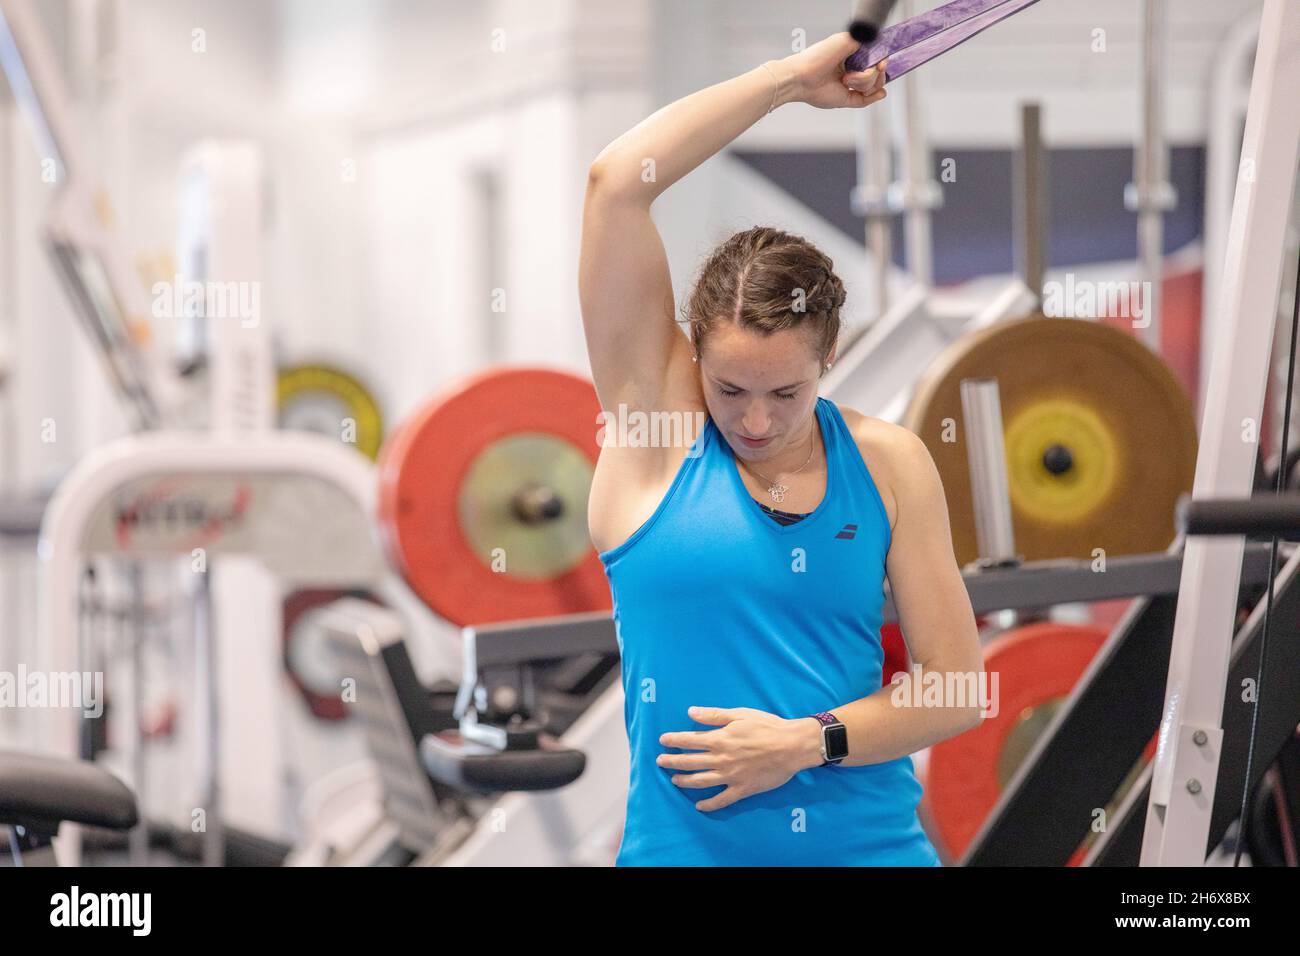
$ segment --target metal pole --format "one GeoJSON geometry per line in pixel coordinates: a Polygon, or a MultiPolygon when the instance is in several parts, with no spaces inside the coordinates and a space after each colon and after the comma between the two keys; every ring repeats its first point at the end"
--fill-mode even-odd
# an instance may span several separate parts
{"type": "Polygon", "coordinates": [[[220,760],[217,681],[217,659],[211,599],[210,569],[195,575],[192,593],[196,672],[196,728],[200,757],[200,795],[205,827],[202,843],[202,863],[208,866],[222,866],[224,862],[224,835],[222,831],[220,800],[220,760]]]}
{"type": "Polygon", "coordinates": [[[1168,157],[1164,133],[1163,74],[1165,27],[1165,0],[1143,0],[1142,93],[1142,133],[1135,149],[1134,181],[1126,186],[1124,197],[1126,208],[1137,213],[1138,227],[1138,249],[1143,287],[1143,318],[1134,326],[1141,330],[1144,342],[1159,355],[1161,351],[1161,316],[1163,265],[1163,215],[1176,206],[1176,197],[1167,175],[1168,157]]]}
{"type": "Polygon", "coordinates": [[[961,393],[964,429],[971,480],[973,506],[980,557],[979,564],[983,567],[1005,566],[1020,563],[1016,553],[1006,463],[1003,426],[998,385],[996,379],[968,379],[961,382],[961,393]]]}
{"type": "Polygon", "coordinates": [[[1035,307],[1041,309],[1047,254],[1045,238],[1046,194],[1045,154],[1041,134],[1041,113],[1038,103],[1023,103],[1021,116],[1022,144],[1015,162],[1016,187],[1013,196],[1015,201],[1016,247],[1017,266],[1029,290],[1038,302],[1035,307]]]}
{"type": "Polygon", "coordinates": [[[1253,59],[1258,37],[1259,23],[1247,17],[1236,24],[1216,47],[1213,60],[1222,66],[1214,71],[1209,94],[1209,124],[1207,143],[1204,233],[1205,242],[1200,344],[1200,370],[1196,399],[1198,423],[1204,415],[1207,376],[1204,372],[1211,367],[1216,324],[1221,320],[1219,302],[1226,248],[1226,238],[1240,161],[1241,136],[1249,92],[1249,82],[1242,90],[1241,75],[1253,59]]]}
{"type": "MultiPolygon", "coordinates": [[[[147,765],[142,721],[145,700],[144,685],[144,651],[148,613],[146,609],[147,596],[142,565],[139,560],[130,560],[127,568],[129,597],[123,630],[126,637],[125,645],[130,657],[131,704],[128,710],[130,750],[134,788],[138,796],[147,793],[147,765]]],[[[128,841],[130,866],[147,866],[149,851],[149,826],[146,820],[129,832],[128,841]]]]}
{"type": "Polygon", "coordinates": [[[859,118],[857,142],[857,183],[851,195],[851,205],[854,212],[865,217],[865,243],[868,251],[875,317],[884,316],[889,304],[888,282],[892,259],[891,211],[887,198],[890,175],[891,156],[888,117],[883,111],[868,110],[859,118]]]}
{"type": "MultiPolygon", "coordinates": [[[[900,169],[903,176],[890,193],[891,207],[904,215],[904,238],[907,269],[917,281],[928,288],[934,284],[931,211],[942,205],[942,190],[932,177],[931,154],[926,138],[921,96],[916,71],[907,74],[902,80],[904,98],[902,112],[903,134],[900,140],[900,169]]],[[[914,0],[905,0],[901,7],[901,17],[909,19],[916,13],[914,0]]]]}
{"type": "MultiPolygon", "coordinates": [[[[865,218],[865,240],[873,289],[874,319],[886,314],[889,303],[888,283],[892,259],[891,221],[893,214],[888,201],[892,162],[891,135],[888,110],[868,109],[859,112],[857,118],[856,141],[857,176],[850,198],[852,212],[865,218]]],[[[851,8],[856,12],[856,3],[850,3],[851,8]]]]}

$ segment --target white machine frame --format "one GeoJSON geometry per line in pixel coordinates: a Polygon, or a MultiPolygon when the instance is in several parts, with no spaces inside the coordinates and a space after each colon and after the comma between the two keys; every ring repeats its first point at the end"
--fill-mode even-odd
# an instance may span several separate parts
{"type": "MultiPolygon", "coordinates": [[[[388,571],[373,523],[377,490],[375,467],[356,452],[322,436],[306,433],[271,433],[261,436],[218,437],[199,433],[155,432],[125,437],[100,448],[83,458],[59,487],[46,510],[39,544],[38,627],[41,643],[41,668],[54,674],[83,671],[77,636],[78,584],[88,547],[87,537],[98,511],[134,482],[209,479],[255,480],[262,479],[312,480],[337,489],[353,507],[355,520],[369,527],[372,547],[368,552],[337,556],[337,560],[305,570],[297,557],[286,561],[274,546],[256,538],[244,552],[212,545],[213,561],[223,554],[236,553],[265,560],[279,580],[286,586],[367,587],[413,622],[425,621],[432,614],[388,571]]],[[[79,756],[81,717],[77,709],[52,710],[44,729],[43,750],[68,757],[79,756]]],[[[74,827],[66,826],[58,843],[61,862],[73,866],[80,861],[80,836],[74,827]]],[[[310,539],[321,529],[314,518],[302,525],[302,537],[310,539]]]]}
{"type": "MultiPolygon", "coordinates": [[[[1286,233],[1294,203],[1300,147],[1300,113],[1293,98],[1300,87],[1300,5],[1291,0],[1267,0],[1263,10],[1219,300],[1221,319],[1216,326],[1193,491],[1193,498],[1248,497],[1251,492],[1283,265],[1286,233]]],[[[1222,711],[1245,540],[1196,536],[1186,542],[1165,698],[1143,840],[1141,865],[1204,866],[1222,742],[1222,711]]]]}

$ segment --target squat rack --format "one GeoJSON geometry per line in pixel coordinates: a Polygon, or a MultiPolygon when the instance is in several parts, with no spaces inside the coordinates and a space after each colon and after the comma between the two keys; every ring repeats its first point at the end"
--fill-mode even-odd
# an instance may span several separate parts
{"type": "MultiPolygon", "coordinates": [[[[1262,15],[1219,301],[1223,321],[1214,324],[1214,341],[1193,490],[1194,499],[1248,496],[1251,492],[1282,272],[1286,233],[1293,205],[1300,144],[1300,113],[1293,100],[1300,83],[1300,5],[1290,0],[1266,0],[1262,15]]],[[[1201,866],[1205,862],[1224,736],[1222,718],[1244,545],[1242,538],[1196,537],[1186,539],[1170,662],[1142,843],[1141,865],[1201,866]]]]}

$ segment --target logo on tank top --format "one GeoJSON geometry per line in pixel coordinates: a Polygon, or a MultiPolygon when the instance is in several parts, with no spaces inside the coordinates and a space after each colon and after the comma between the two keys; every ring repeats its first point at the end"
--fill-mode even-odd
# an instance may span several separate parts
{"type": "Polygon", "coordinates": [[[857,524],[846,524],[841,531],[836,534],[836,539],[854,539],[856,534],[857,524]]]}

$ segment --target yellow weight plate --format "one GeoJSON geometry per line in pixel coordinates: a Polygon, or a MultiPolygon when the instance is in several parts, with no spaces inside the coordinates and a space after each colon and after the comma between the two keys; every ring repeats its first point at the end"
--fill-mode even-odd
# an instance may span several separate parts
{"type": "Polygon", "coordinates": [[[1066,525],[1077,524],[1099,509],[1113,492],[1117,476],[1117,438],[1104,420],[1087,405],[1075,399],[1048,399],[1025,406],[1014,419],[1004,422],[1004,439],[1009,475],[1009,488],[1014,505],[1037,521],[1066,525]]]}
{"type": "Polygon", "coordinates": [[[1174,508],[1179,495],[1191,489],[1196,457],[1195,419],[1189,400],[1167,366],[1136,338],[1113,326],[1086,320],[1033,317],[990,326],[954,343],[930,367],[920,381],[902,422],[924,440],[939,470],[947,496],[957,559],[963,565],[978,558],[966,443],[963,438],[960,381],[969,378],[992,378],[998,381],[1004,428],[1009,487],[1017,551],[1028,560],[1068,557],[1093,558],[1099,548],[1108,555],[1163,551],[1174,538],[1174,508]]]}
{"type": "Polygon", "coordinates": [[[376,459],[384,437],[383,420],[378,404],[370,392],[357,378],[339,369],[327,365],[310,364],[288,367],[279,371],[277,382],[278,425],[283,428],[317,432],[350,444],[369,458],[376,459]]]}

